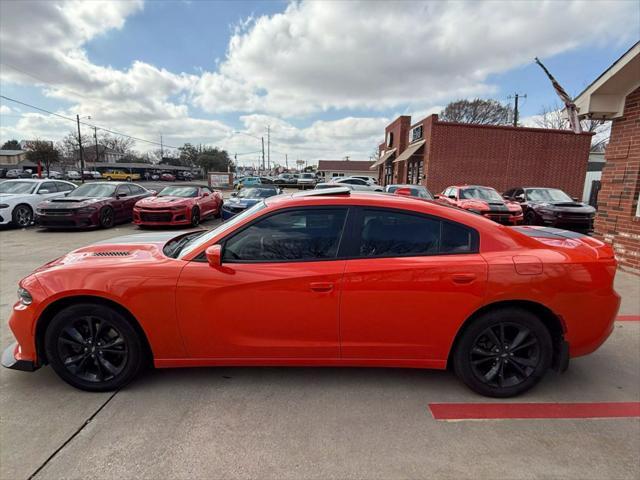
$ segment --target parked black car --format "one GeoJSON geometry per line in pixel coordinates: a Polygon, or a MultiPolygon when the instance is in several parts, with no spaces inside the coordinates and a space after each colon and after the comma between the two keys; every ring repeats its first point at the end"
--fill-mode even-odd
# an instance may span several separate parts
{"type": "Polygon", "coordinates": [[[560,189],[539,187],[520,187],[510,189],[503,194],[504,198],[520,203],[522,207],[524,216],[524,224],[550,226],[582,232],[592,231],[596,209],[591,206],[573,199],[560,189]]]}

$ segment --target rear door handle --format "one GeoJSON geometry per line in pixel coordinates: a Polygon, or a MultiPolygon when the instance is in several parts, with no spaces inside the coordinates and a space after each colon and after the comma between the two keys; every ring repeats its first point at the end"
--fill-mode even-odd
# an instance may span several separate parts
{"type": "Polygon", "coordinates": [[[469,273],[461,273],[457,274],[453,274],[452,277],[453,282],[459,284],[468,284],[474,281],[477,277],[475,274],[469,273]]]}
{"type": "Polygon", "coordinates": [[[328,292],[332,290],[334,285],[330,282],[312,282],[310,285],[311,290],[318,292],[328,292]]]}

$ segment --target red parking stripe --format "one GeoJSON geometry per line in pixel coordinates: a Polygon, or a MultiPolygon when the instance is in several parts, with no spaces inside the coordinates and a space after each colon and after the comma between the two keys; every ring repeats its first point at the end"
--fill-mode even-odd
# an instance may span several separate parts
{"type": "Polygon", "coordinates": [[[601,402],[597,403],[432,403],[428,405],[435,420],[525,419],[563,419],[604,418],[640,417],[640,402],[601,402]]]}
{"type": "Polygon", "coordinates": [[[616,321],[640,321],[640,315],[619,315],[616,319],[616,321]]]}

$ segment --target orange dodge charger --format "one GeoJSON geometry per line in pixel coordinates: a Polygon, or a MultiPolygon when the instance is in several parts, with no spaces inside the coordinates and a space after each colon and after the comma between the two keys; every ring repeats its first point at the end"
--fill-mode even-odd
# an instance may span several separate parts
{"type": "Polygon", "coordinates": [[[21,281],[9,325],[18,341],[5,350],[1,362],[10,369],[33,370],[47,363],[69,384],[90,391],[114,390],[131,381],[147,362],[159,367],[228,366],[365,366],[445,369],[450,366],[467,386],[484,395],[504,398],[524,392],[537,383],[549,368],[567,369],[569,358],[587,354],[598,348],[610,334],[620,301],[612,286],[617,265],[610,246],[578,233],[542,227],[505,227],[477,215],[426,200],[392,194],[358,193],[342,188],[270,197],[212,230],[186,233],[149,233],[113,239],[79,249],[46,264],[21,281]]]}

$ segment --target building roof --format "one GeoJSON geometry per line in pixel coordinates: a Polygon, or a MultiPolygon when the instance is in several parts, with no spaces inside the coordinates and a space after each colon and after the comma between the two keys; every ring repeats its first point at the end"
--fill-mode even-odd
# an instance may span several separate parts
{"type": "Polygon", "coordinates": [[[167,171],[172,170],[178,171],[179,170],[186,171],[191,169],[190,167],[159,164],[153,164],[133,162],[114,163],[100,162],[85,162],[85,167],[91,167],[112,169],[116,170],[121,169],[132,169],[130,168],[167,171]]]}
{"type": "Polygon", "coordinates": [[[575,99],[575,103],[578,110],[579,116],[597,119],[610,119],[619,117],[623,115],[624,105],[626,96],[640,86],[640,41],[635,44],[608,68],[581,93],[575,99]]]}
{"type": "Polygon", "coordinates": [[[328,171],[363,172],[368,171],[371,166],[374,162],[370,161],[344,160],[319,160],[317,171],[328,171]]]}
{"type": "Polygon", "coordinates": [[[23,154],[27,152],[23,150],[22,150],[0,150],[0,156],[13,156],[23,154]]]}

